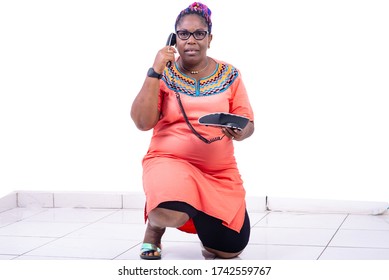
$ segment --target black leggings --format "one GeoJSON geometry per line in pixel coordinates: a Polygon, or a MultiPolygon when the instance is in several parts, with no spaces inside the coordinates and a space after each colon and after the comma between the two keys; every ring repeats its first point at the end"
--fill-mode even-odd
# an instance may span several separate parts
{"type": "Polygon", "coordinates": [[[198,235],[204,247],[206,247],[224,252],[235,253],[242,251],[248,243],[250,235],[250,222],[247,210],[245,213],[245,219],[241,231],[239,233],[223,225],[221,220],[208,215],[203,212],[197,210],[193,207],[185,202],[173,201],[167,201],[169,202],[164,202],[158,205],[158,207],[177,211],[187,213],[191,219],[192,218],[198,235]]]}

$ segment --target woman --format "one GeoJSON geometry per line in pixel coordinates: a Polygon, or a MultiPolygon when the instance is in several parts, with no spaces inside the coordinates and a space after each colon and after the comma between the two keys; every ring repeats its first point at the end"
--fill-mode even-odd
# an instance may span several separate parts
{"type": "Polygon", "coordinates": [[[240,254],[248,243],[250,232],[250,223],[245,204],[245,193],[234,155],[233,140],[241,141],[251,136],[254,130],[253,112],[239,71],[231,65],[207,56],[207,51],[212,40],[211,27],[211,12],[206,5],[196,2],[179,13],[175,23],[176,39],[176,49],[171,46],[164,47],[158,52],[141,89],[133,103],[131,111],[132,118],[138,128],[143,131],[154,129],[148,152],[143,160],[143,184],[146,197],[145,216],[148,222],[140,255],[142,259],[161,259],[161,239],[166,227],[178,228],[186,232],[197,233],[205,249],[220,258],[233,258],[240,254]],[[250,120],[243,130],[209,127],[198,124],[197,120],[200,116],[215,112],[226,112],[246,117],[250,120]],[[176,52],[180,55],[175,59],[176,52]]]}

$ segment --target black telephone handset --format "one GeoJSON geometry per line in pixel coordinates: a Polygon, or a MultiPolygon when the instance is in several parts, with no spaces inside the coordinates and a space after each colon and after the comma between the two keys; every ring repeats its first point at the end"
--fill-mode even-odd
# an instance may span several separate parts
{"type": "MultiPolygon", "coordinates": [[[[175,33],[171,33],[168,38],[166,44],[166,46],[174,46],[176,43],[176,35],[175,33]]],[[[167,62],[166,66],[169,67],[171,66],[171,62],[169,62],[171,61],[167,62]]]]}
{"type": "Polygon", "coordinates": [[[176,43],[176,35],[175,33],[171,33],[168,38],[166,45],[167,46],[174,46],[176,43]]]}

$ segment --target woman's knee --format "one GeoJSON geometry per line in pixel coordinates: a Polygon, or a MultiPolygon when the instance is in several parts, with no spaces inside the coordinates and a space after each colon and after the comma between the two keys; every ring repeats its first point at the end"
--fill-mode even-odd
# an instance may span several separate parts
{"type": "Polygon", "coordinates": [[[163,228],[164,227],[179,227],[183,225],[189,220],[189,217],[187,213],[172,210],[163,208],[158,208],[158,207],[152,210],[149,212],[148,217],[151,223],[156,226],[163,228]]]}
{"type": "Polygon", "coordinates": [[[225,259],[229,259],[234,258],[241,254],[243,250],[238,252],[226,252],[217,250],[203,246],[205,247],[203,248],[210,252],[214,254],[219,258],[225,259]]]}

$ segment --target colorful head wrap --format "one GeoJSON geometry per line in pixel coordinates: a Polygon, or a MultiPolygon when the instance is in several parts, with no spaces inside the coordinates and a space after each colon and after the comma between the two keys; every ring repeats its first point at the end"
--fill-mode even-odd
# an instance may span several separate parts
{"type": "Polygon", "coordinates": [[[190,5],[185,9],[181,11],[176,20],[175,25],[175,29],[177,29],[178,22],[180,21],[183,16],[190,14],[196,14],[204,18],[207,24],[208,28],[208,32],[211,33],[212,26],[211,15],[211,11],[206,5],[199,2],[194,2],[194,3],[190,5]]]}

